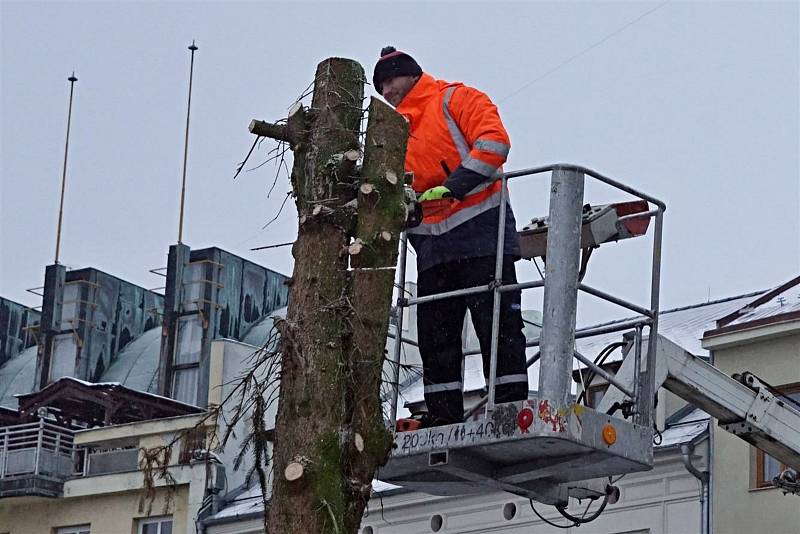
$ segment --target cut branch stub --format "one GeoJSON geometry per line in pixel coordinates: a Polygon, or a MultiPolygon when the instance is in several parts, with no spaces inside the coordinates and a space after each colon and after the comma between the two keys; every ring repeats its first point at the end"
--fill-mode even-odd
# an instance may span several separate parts
{"type": "Polygon", "coordinates": [[[375,189],[373,185],[368,183],[363,183],[360,187],[360,192],[365,195],[368,195],[372,193],[375,189]]]}
{"type": "Polygon", "coordinates": [[[302,139],[306,130],[306,110],[300,102],[297,102],[290,108],[286,124],[280,124],[254,119],[250,123],[248,128],[250,132],[258,136],[267,137],[280,141],[289,143],[293,149],[302,139]]]}
{"type": "Polygon", "coordinates": [[[302,103],[298,101],[293,104],[289,109],[288,113],[288,117],[290,118],[303,109],[303,107],[302,103]]]}
{"type": "Polygon", "coordinates": [[[356,163],[361,156],[360,150],[351,149],[342,154],[337,171],[337,177],[341,180],[345,180],[354,173],[356,163]]]}
{"type": "Polygon", "coordinates": [[[321,205],[317,204],[312,210],[312,216],[329,215],[336,211],[326,206],[321,205]]]}
{"type": "Polygon", "coordinates": [[[277,124],[255,119],[250,122],[249,131],[254,134],[263,137],[268,137],[276,140],[288,142],[292,145],[295,141],[286,125],[277,124]]]}
{"type": "Polygon", "coordinates": [[[358,239],[353,243],[348,246],[348,253],[351,255],[358,255],[361,251],[363,248],[364,244],[362,240],[358,239]]]}
{"type": "Polygon", "coordinates": [[[288,464],[284,471],[285,478],[289,481],[295,481],[303,477],[304,469],[305,469],[302,463],[298,462],[293,462],[288,464]]]}

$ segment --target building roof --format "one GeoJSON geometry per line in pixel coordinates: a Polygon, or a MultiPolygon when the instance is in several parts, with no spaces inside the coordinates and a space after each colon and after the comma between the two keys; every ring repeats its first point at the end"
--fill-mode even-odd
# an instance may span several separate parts
{"type": "Polygon", "coordinates": [[[121,350],[114,361],[103,374],[101,378],[101,382],[113,382],[143,392],[154,393],[158,391],[158,375],[162,327],[159,326],[146,331],[133,340],[121,350]]]}
{"type": "Polygon", "coordinates": [[[20,416],[24,419],[35,418],[39,409],[46,408],[53,410],[56,417],[66,424],[74,420],[90,426],[116,424],[177,416],[203,412],[203,409],[168,398],[131,389],[117,383],[92,383],[70,377],[62,377],[37,392],[18,395],[20,416]]]}
{"type": "MultiPolygon", "coordinates": [[[[708,356],[708,351],[701,346],[701,339],[705,330],[714,325],[717,320],[742,306],[765,291],[761,291],[662,311],[659,314],[658,333],[680,346],[690,353],[699,356],[708,356]]],[[[620,333],[612,333],[590,338],[578,340],[577,344],[579,349],[587,356],[596,354],[611,342],[620,340],[620,333]]],[[[600,324],[595,327],[611,325],[632,320],[631,318],[600,324]]],[[[608,361],[614,361],[613,357],[608,361]]]]}
{"type": "MultiPolygon", "coordinates": [[[[114,382],[129,388],[149,393],[156,393],[158,386],[158,370],[161,335],[161,326],[146,331],[123,348],[101,378],[101,382],[114,382]]],[[[37,346],[32,346],[12,358],[0,367],[0,406],[14,409],[18,407],[17,396],[31,393],[34,389],[37,352],[37,346]]]]}
{"type": "Polygon", "coordinates": [[[714,327],[704,332],[703,337],[710,337],[737,331],[784,322],[800,320],[800,275],[779,286],[762,294],[756,298],[751,299],[728,314],[718,319],[714,327]]]}
{"type": "Polygon", "coordinates": [[[260,515],[264,510],[261,488],[259,484],[255,484],[246,490],[234,495],[221,510],[205,519],[204,522],[224,522],[228,520],[232,521],[256,514],[260,515]]]}
{"type": "Polygon", "coordinates": [[[699,408],[695,408],[690,410],[684,415],[675,421],[668,424],[666,428],[661,434],[661,439],[655,447],[656,450],[663,449],[694,441],[704,434],[708,428],[710,416],[699,408]]]}
{"type": "Polygon", "coordinates": [[[16,394],[22,394],[29,393],[34,390],[37,349],[37,346],[32,346],[13,357],[4,364],[0,369],[0,407],[4,407],[16,409],[18,405],[16,394]]]}
{"type": "Polygon", "coordinates": [[[274,334],[274,317],[286,318],[287,307],[283,307],[272,312],[268,315],[261,318],[259,321],[252,325],[242,338],[242,342],[257,347],[263,347],[274,334]]]}

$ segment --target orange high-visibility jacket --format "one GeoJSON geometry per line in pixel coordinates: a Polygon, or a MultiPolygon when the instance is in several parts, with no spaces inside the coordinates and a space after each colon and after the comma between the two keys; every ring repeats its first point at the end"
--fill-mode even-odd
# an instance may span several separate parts
{"type": "Polygon", "coordinates": [[[432,236],[441,235],[484,212],[499,206],[500,197],[502,165],[506,161],[510,147],[510,142],[496,107],[484,93],[458,82],[454,83],[438,80],[424,73],[396,109],[410,121],[410,131],[405,165],[407,170],[414,173],[413,189],[419,193],[436,186],[443,185],[448,175],[460,165],[483,176],[485,180],[472,189],[460,200],[455,200],[446,208],[424,218],[421,225],[408,231],[413,234],[432,236]]]}

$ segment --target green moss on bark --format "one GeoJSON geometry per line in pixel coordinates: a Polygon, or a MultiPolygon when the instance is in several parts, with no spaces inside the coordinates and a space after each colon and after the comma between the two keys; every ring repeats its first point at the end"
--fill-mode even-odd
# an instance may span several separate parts
{"type": "Polygon", "coordinates": [[[343,531],[343,524],[341,520],[345,517],[346,505],[341,463],[342,455],[338,433],[328,433],[321,436],[317,445],[314,449],[315,466],[311,471],[309,484],[314,490],[319,503],[319,508],[316,512],[319,518],[319,524],[325,526],[323,532],[339,533],[343,531]]]}

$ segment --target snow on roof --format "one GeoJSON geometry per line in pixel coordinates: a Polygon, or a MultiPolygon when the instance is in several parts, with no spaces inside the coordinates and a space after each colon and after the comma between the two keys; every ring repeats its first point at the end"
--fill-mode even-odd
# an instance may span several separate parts
{"type": "Polygon", "coordinates": [[[780,304],[768,306],[762,306],[752,311],[746,313],[729,324],[741,324],[782,314],[800,311],[800,300],[796,300],[800,297],[800,295],[796,295],[793,299],[797,302],[784,302],[784,304],[780,304]]]}
{"type": "Polygon", "coordinates": [[[260,485],[256,484],[243,492],[236,495],[229,501],[227,506],[211,516],[207,519],[213,520],[228,518],[233,519],[245,515],[263,512],[264,509],[260,485]]]}
{"type": "Polygon", "coordinates": [[[7,407],[16,410],[18,406],[18,402],[14,394],[29,393],[34,390],[37,346],[32,346],[21,352],[4,363],[0,368],[0,406],[7,407]]]}
{"type": "Polygon", "coordinates": [[[668,425],[666,429],[661,433],[661,441],[656,445],[656,449],[662,449],[676,445],[690,442],[705,432],[709,425],[710,415],[699,409],[694,409],[676,421],[668,425]]]}
{"type": "Polygon", "coordinates": [[[148,393],[156,393],[158,389],[158,374],[162,332],[162,327],[158,326],[144,332],[135,338],[123,348],[103,374],[101,380],[105,382],[117,382],[129,388],[148,393]]]}
{"type": "Polygon", "coordinates": [[[795,312],[800,312],[800,276],[766,293],[760,298],[754,299],[736,311],[737,313],[731,317],[725,317],[726,320],[716,326],[728,328],[739,325],[743,325],[757,321],[762,321],[772,317],[781,316],[795,312]]]}
{"type": "MultiPolygon", "coordinates": [[[[716,320],[743,306],[757,296],[763,294],[763,291],[667,310],[659,312],[658,333],[674,342],[690,353],[699,356],[708,356],[708,351],[702,347],[700,342],[704,332],[715,325],[716,320]]],[[[610,343],[621,339],[621,333],[613,333],[580,340],[576,343],[579,349],[584,355],[592,357],[610,343]]],[[[595,326],[604,326],[632,320],[628,319],[614,321],[595,326]]],[[[614,357],[607,361],[615,361],[614,357]]],[[[620,354],[616,353],[617,360],[620,354]]]]}
{"type": "Polygon", "coordinates": [[[255,323],[250,328],[242,338],[242,342],[258,347],[263,347],[273,334],[273,330],[276,317],[286,318],[287,308],[283,307],[268,314],[255,323]]]}
{"type": "Polygon", "coordinates": [[[36,395],[40,395],[47,390],[57,387],[57,385],[67,382],[73,382],[89,388],[105,391],[118,391],[174,406],[184,407],[195,413],[199,413],[204,411],[204,409],[169,397],[130,388],[117,382],[91,382],[73,377],[64,376],[59,378],[37,392],[25,394],[15,394],[14,396],[18,398],[31,398],[36,395]]]}

